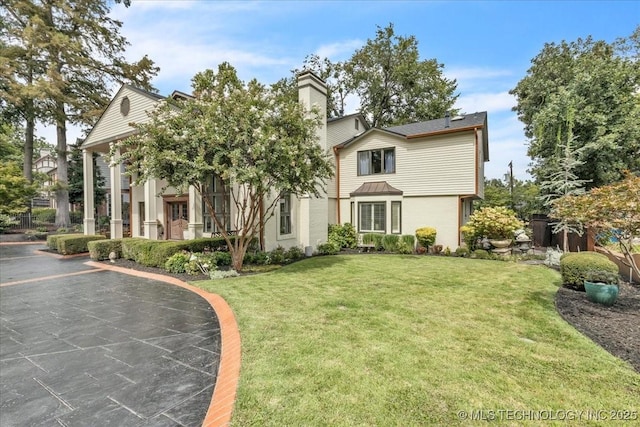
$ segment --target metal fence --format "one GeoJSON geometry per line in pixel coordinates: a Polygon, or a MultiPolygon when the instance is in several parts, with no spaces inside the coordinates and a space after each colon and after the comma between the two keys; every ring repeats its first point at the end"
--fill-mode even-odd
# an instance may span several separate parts
{"type": "MultiPolygon", "coordinates": [[[[14,223],[7,227],[8,229],[13,231],[41,229],[54,230],[58,227],[55,226],[55,218],[45,217],[41,215],[28,212],[12,216],[14,223]]],[[[70,224],[73,226],[83,224],[83,217],[82,213],[78,214],[74,212],[70,212],[70,224]]]]}

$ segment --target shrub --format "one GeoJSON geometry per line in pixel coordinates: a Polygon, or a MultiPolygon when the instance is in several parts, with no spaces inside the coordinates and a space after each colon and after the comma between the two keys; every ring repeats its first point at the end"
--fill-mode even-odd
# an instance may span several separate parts
{"type": "Polygon", "coordinates": [[[192,275],[204,274],[207,275],[211,273],[209,272],[217,269],[217,261],[215,253],[207,253],[197,252],[191,254],[188,261],[185,265],[185,273],[192,275]]]}
{"type": "Polygon", "coordinates": [[[56,209],[52,208],[32,208],[32,216],[34,220],[40,223],[48,223],[52,224],[55,223],[56,209]]]}
{"type": "Polygon", "coordinates": [[[431,227],[424,227],[416,229],[416,238],[419,244],[423,247],[427,248],[427,249],[435,243],[437,232],[435,228],[431,227]]]}
{"type": "Polygon", "coordinates": [[[268,253],[268,264],[280,264],[280,265],[285,263],[285,249],[281,246],[279,246],[274,249],[268,253]]]}
{"type": "Polygon", "coordinates": [[[296,261],[301,259],[305,257],[304,251],[299,247],[295,246],[294,246],[290,248],[285,252],[285,262],[288,263],[296,261]]]}
{"type": "Polygon", "coordinates": [[[384,234],[376,233],[372,233],[373,237],[373,241],[374,247],[376,251],[381,251],[384,249],[383,242],[384,234]]]}
{"type": "Polygon", "coordinates": [[[466,247],[457,247],[455,251],[456,256],[462,257],[466,257],[469,256],[469,249],[466,247]]]}
{"type": "Polygon", "coordinates": [[[56,239],[57,252],[63,255],[68,255],[88,252],[88,242],[96,240],[105,240],[107,236],[99,235],[68,234],[67,235],[63,235],[56,239]]]}
{"type": "Polygon", "coordinates": [[[487,250],[481,249],[477,249],[473,251],[473,257],[479,259],[490,259],[493,257],[492,256],[487,250]]]}
{"type": "Polygon", "coordinates": [[[444,250],[444,255],[446,256],[450,256],[451,254],[451,249],[447,246],[444,250]]]}
{"type": "Polygon", "coordinates": [[[415,248],[411,245],[405,240],[400,239],[398,243],[397,252],[401,254],[412,254],[415,248]]]}
{"type": "Polygon", "coordinates": [[[328,241],[338,245],[339,248],[355,248],[357,245],[357,233],[355,228],[352,224],[348,223],[344,223],[343,225],[337,224],[330,224],[328,228],[328,241]]]}
{"type": "Polygon", "coordinates": [[[89,252],[90,257],[94,260],[104,260],[109,259],[109,254],[114,251],[117,259],[122,257],[122,239],[106,239],[104,240],[99,240],[91,241],[87,244],[89,252]]]}
{"type": "Polygon", "coordinates": [[[466,224],[460,229],[465,235],[465,242],[468,237],[474,241],[478,238],[486,237],[490,239],[513,239],[515,231],[524,227],[523,222],[518,219],[515,212],[505,207],[500,206],[498,207],[487,207],[481,208],[473,213],[466,224]]]}
{"type": "Polygon", "coordinates": [[[84,217],[84,213],[81,211],[74,211],[69,213],[70,217],[70,222],[73,224],[81,224],[83,221],[84,217]]]}
{"type": "Polygon", "coordinates": [[[46,244],[49,249],[55,251],[57,251],[57,240],[63,236],[64,235],[58,234],[54,234],[52,235],[48,235],[47,238],[46,244]]]}
{"type": "Polygon", "coordinates": [[[19,223],[18,221],[13,219],[8,215],[4,214],[0,214],[0,233],[3,233],[4,231],[12,226],[18,225],[19,223]]]}
{"type": "Polygon", "coordinates": [[[327,242],[322,244],[318,245],[317,250],[318,254],[321,255],[334,255],[338,254],[339,250],[339,248],[334,244],[330,242],[327,242]]]}
{"type": "Polygon", "coordinates": [[[618,274],[618,267],[604,255],[596,252],[579,252],[575,253],[565,253],[560,260],[560,271],[564,286],[575,289],[584,291],[584,280],[588,273],[593,270],[597,270],[614,273],[618,274]]]}
{"type": "Polygon", "coordinates": [[[407,245],[413,250],[415,246],[415,236],[413,235],[402,235],[400,238],[400,239],[402,243],[407,245]]]}
{"type": "Polygon", "coordinates": [[[260,251],[256,251],[254,252],[249,252],[245,253],[244,264],[263,265],[268,264],[268,253],[260,251]]]}
{"type": "Polygon", "coordinates": [[[382,246],[385,251],[392,252],[397,252],[400,239],[398,235],[388,234],[387,234],[382,237],[382,246]]]}
{"type": "Polygon", "coordinates": [[[232,260],[231,255],[229,252],[223,251],[217,251],[213,253],[215,257],[217,267],[218,266],[227,266],[231,265],[232,260]]]}
{"type": "Polygon", "coordinates": [[[189,262],[191,255],[185,252],[178,252],[169,257],[165,263],[164,268],[166,271],[177,274],[186,272],[186,266],[189,262]]]}

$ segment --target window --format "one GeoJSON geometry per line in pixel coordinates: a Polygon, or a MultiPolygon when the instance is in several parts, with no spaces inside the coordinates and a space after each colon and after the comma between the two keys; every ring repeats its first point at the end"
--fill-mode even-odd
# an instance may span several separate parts
{"type": "Polygon", "coordinates": [[[370,203],[358,203],[359,211],[359,232],[385,232],[386,228],[385,220],[386,220],[386,202],[374,202],[370,203]]]}
{"type": "MultiPolygon", "coordinates": [[[[208,196],[211,203],[215,211],[215,215],[219,222],[220,222],[226,226],[227,231],[230,231],[230,196],[226,192],[226,187],[220,178],[216,176],[210,178],[205,187],[205,195],[203,198],[208,196]]],[[[205,200],[204,199],[202,204],[203,210],[203,219],[204,225],[203,232],[208,233],[215,233],[221,231],[212,218],[210,214],[205,200]]]]}
{"type": "Polygon", "coordinates": [[[391,201],[391,233],[396,234],[401,234],[401,202],[397,201],[391,201]]]}
{"type": "Polygon", "coordinates": [[[279,205],[279,231],[280,235],[292,234],[291,207],[291,194],[285,194],[280,198],[279,205]]]}
{"type": "Polygon", "coordinates": [[[359,130],[359,120],[357,119],[355,119],[355,129],[358,130],[359,130]]]}
{"type": "Polygon", "coordinates": [[[362,151],[358,152],[358,175],[385,174],[395,173],[395,148],[387,148],[378,150],[362,151]]]}

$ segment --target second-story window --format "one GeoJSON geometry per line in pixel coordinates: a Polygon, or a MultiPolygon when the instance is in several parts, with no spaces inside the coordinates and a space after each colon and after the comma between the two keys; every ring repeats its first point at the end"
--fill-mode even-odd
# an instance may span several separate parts
{"type": "Polygon", "coordinates": [[[385,148],[387,149],[382,149],[363,151],[358,152],[358,175],[385,174],[395,173],[395,148],[385,148]]]}

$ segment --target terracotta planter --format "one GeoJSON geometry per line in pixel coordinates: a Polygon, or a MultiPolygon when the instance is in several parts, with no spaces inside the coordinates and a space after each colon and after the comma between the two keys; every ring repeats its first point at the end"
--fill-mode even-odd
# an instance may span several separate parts
{"type": "Polygon", "coordinates": [[[584,281],[585,290],[587,295],[587,300],[604,305],[609,306],[613,305],[617,298],[619,293],[619,289],[617,285],[603,283],[584,281]]]}

